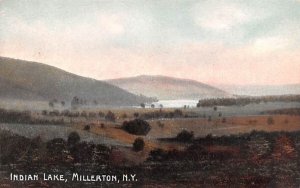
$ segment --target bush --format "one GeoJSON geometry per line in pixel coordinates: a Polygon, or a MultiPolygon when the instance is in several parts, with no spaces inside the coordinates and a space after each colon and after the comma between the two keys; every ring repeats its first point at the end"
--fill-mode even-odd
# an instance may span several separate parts
{"type": "Polygon", "coordinates": [[[73,146],[74,146],[79,143],[80,139],[80,137],[78,133],[74,131],[75,132],[71,132],[68,137],[68,145],[72,147],[73,146]]]}
{"type": "Polygon", "coordinates": [[[46,146],[47,150],[47,152],[50,158],[54,159],[56,161],[65,161],[63,160],[67,157],[65,155],[67,150],[66,143],[64,139],[60,138],[56,138],[47,142],[46,146]]]}
{"type": "Polygon", "coordinates": [[[176,138],[178,141],[187,142],[193,140],[194,136],[194,135],[193,131],[189,132],[186,130],[182,130],[176,137],[176,138]]]}
{"type": "Polygon", "coordinates": [[[149,156],[147,160],[150,161],[162,161],[166,160],[168,153],[165,151],[159,148],[160,149],[155,149],[151,151],[150,150],[149,156]]]}
{"type": "Polygon", "coordinates": [[[96,118],[97,114],[98,113],[93,112],[89,112],[88,115],[89,118],[96,118]]]}
{"type": "Polygon", "coordinates": [[[104,113],[100,111],[98,114],[99,117],[105,117],[105,114],[104,113]]]}
{"type": "Polygon", "coordinates": [[[105,119],[109,121],[113,121],[113,123],[116,119],[115,114],[113,112],[109,111],[108,112],[105,116],[105,119]]]}
{"type": "Polygon", "coordinates": [[[144,140],[141,138],[136,138],[133,144],[133,150],[138,152],[139,151],[143,150],[145,145],[144,140]]]}
{"type": "Polygon", "coordinates": [[[89,131],[90,129],[90,125],[85,125],[84,130],[89,131]]]}
{"type": "Polygon", "coordinates": [[[151,129],[151,127],[148,122],[145,121],[140,119],[136,119],[128,122],[127,121],[123,122],[122,129],[123,129],[129,133],[131,134],[140,135],[147,135],[148,133],[151,129]]]}

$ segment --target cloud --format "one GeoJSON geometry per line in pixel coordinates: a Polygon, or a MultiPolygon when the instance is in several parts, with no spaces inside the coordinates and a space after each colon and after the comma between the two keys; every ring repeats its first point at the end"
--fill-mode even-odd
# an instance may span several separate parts
{"type": "Polygon", "coordinates": [[[274,51],[283,50],[289,47],[290,47],[292,41],[289,40],[289,38],[280,36],[267,36],[269,37],[264,37],[256,39],[255,40],[253,43],[253,47],[252,45],[253,50],[259,53],[263,53],[270,52],[274,51]]]}
{"type": "Polygon", "coordinates": [[[251,18],[250,14],[249,14],[248,10],[236,4],[231,3],[227,3],[223,1],[207,1],[207,2],[196,5],[193,9],[194,17],[195,24],[202,28],[215,31],[219,31],[226,30],[230,29],[235,26],[246,22],[250,20],[251,18]]]}
{"type": "Polygon", "coordinates": [[[96,27],[98,27],[103,31],[106,33],[108,33],[114,35],[119,35],[124,33],[124,25],[125,15],[121,14],[113,14],[103,13],[105,14],[100,14],[97,19],[97,23],[96,27]]]}

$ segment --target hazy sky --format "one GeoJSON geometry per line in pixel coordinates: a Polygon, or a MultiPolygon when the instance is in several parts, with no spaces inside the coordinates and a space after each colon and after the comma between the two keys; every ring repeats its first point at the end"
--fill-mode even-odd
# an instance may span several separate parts
{"type": "Polygon", "coordinates": [[[119,1],[81,0],[0,0],[0,55],[8,57],[41,62],[84,76],[100,79],[135,76],[141,74],[164,75],[194,79],[205,83],[242,84],[275,84],[300,83],[300,0],[180,0],[135,0],[119,1]]]}

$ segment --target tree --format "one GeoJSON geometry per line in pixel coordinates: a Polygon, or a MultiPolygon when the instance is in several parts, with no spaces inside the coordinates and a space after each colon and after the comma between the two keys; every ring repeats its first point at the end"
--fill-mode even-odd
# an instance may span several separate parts
{"type": "Polygon", "coordinates": [[[84,128],[84,130],[89,131],[90,129],[90,125],[85,125],[84,128]]]}
{"type": "Polygon", "coordinates": [[[128,121],[124,121],[122,127],[122,129],[126,131],[131,134],[138,135],[147,135],[148,133],[151,129],[151,127],[148,122],[145,121],[140,119],[134,119],[136,120],[128,121]]]}
{"type": "Polygon", "coordinates": [[[67,149],[65,140],[61,138],[55,138],[55,139],[48,141],[46,145],[48,156],[49,154],[49,157],[57,162],[61,162],[65,160],[66,158],[66,153],[67,149]]]}
{"type": "Polygon", "coordinates": [[[115,114],[113,112],[109,111],[108,112],[105,116],[105,119],[111,121],[113,121],[113,123],[116,119],[115,114]]]}
{"type": "Polygon", "coordinates": [[[133,144],[133,150],[137,152],[143,150],[145,145],[144,140],[143,139],[139,137],[140,138],[136,138],[133,144]]]}
{"type": "Polygon", "coordinates": [[[79,134],[75,131],[73,132],[71,132],[68,137],[68,144],[71,148],[72,147],[79,143],[80,142],[80,138],[79,134]]]}
{"type": "Polygon", "coordinates": [[[74,97],[73,98],[71,102],[71,107],[73,108],[77,108],[79,106],[80,102],[79,98],[76,96],[74,97]]]}
{"type": "Polygon", "coordinates": [[[176,137],[177,140],[179,141],[186,142],[191,141],[194,137],[194,133],[193,131],[189,132],[186,130],[182,130],[176,137]]]}

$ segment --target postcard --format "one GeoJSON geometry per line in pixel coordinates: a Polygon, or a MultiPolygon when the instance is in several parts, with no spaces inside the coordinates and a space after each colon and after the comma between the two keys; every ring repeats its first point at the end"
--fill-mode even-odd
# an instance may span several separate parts
{"type": "Polygon", "coordinates": [[[0,0],[0,187],[92,187],[258,187],[300,187],[300,0],[98,0],[0,0]]]}

